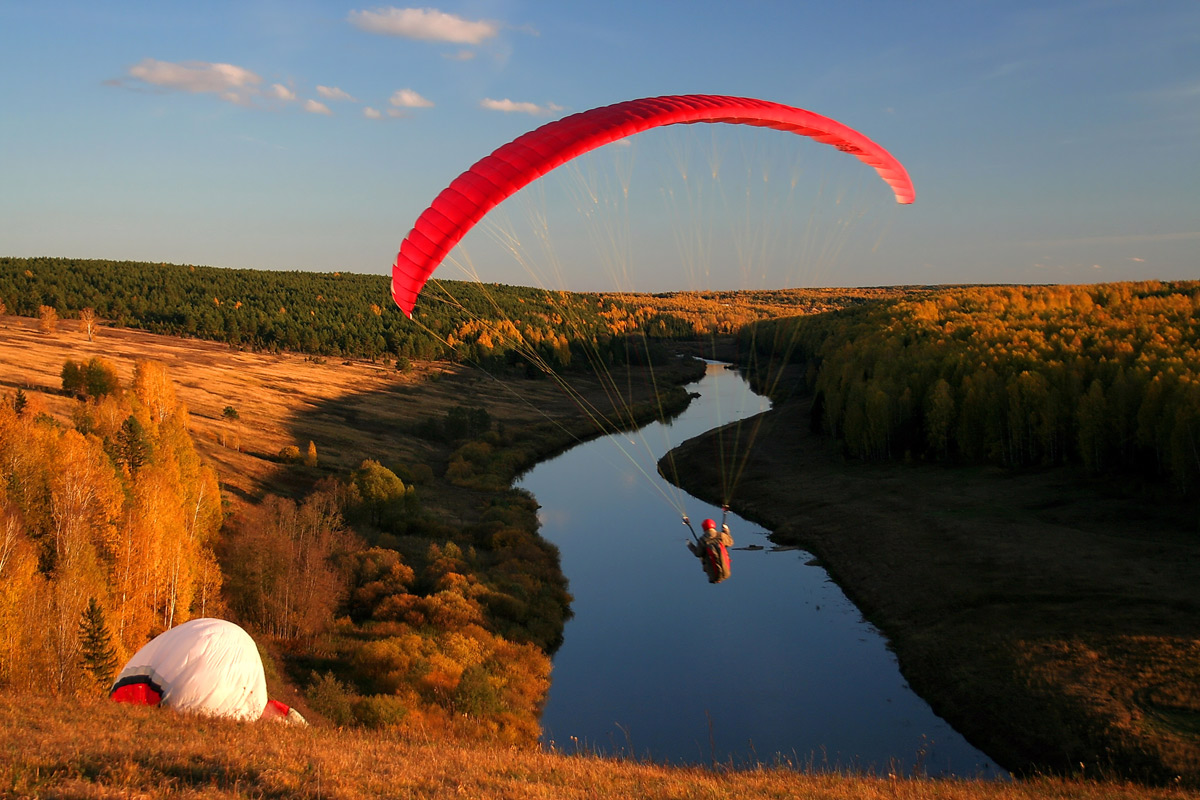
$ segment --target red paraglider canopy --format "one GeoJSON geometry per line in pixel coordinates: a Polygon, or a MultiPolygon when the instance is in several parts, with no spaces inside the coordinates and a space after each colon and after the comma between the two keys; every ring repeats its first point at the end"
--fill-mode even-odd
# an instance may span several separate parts
{"type": "Polygon", "coordinates": [[[393,267],[392,292],[396,304],[410,317],[421,288],[448,253],[487,212],[532,181],[577,156],[617,140],[660,126],[706,122],[762,126],[807,136],[851,154],[873,167],[892,188],[899,204],[913,203],[915,192],[904,166],[884,149],[855,130],[831,119],[803,109],[761,100],[728,96],[684,95],[632,100],[578,113],[544,125],[509,142],[472,166],[443,190],[417,220],[402,245],[393,267]]]}

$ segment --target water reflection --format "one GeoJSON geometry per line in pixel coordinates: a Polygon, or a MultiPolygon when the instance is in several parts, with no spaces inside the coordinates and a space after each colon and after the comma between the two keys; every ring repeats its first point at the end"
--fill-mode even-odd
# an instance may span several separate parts
{"type": "Polygon", "coordinates": [[[543,534],[560,547],[575,609],[554,662],[553,683],[543,717],[544,741],[562,750],[593,749],[668,762],[784,763],[815,768],[901,769],[967,776],[998,774],[997,767],[939,718],[906,685],[885,642],[803,550],[775,550],[760,529],[730,513],[728,520],[738,546],[732,554],[732,578],[711,586],[686,545],[692,536],[668,498],[679,496],[694,524],[708,516],[721,522],[721,511],[687,496],[657,476],[655,462],[668,448],[719,424],[755,414],[764,406],[735,372],[711,365],[705,378],[691,388],[702,395],[671,425],[652,424],[633,437],[592,441],[538,466],[520,481],[542,504],[543,534]]]}

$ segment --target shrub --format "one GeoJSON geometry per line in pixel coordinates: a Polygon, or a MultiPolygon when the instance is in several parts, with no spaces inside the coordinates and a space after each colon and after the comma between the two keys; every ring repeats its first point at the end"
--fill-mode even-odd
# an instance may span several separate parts
{"type": "Polygon", "coordinates": [[[111,394],[116,394],[119,390],[119,378],[115,367],[111,362],[95,356],[86,363],[85,376],[86,390],[88,397],[95,398],[111,394]]]}
{"type": "Polygon", "coordinates": [[[407,465],[397,465],[393,466],[392,470],[405,484],[422,485],[426,485],[433,481],[434,477],[434,471],[428,464],[422,463],[407,465]]]}
{"type": "Polygon", "coordinates": [[[61,369],[62,388],[65,393],[81,399],[88,398],[95,398],[118,393],[120,386],[119,377],[115,367],[111,362],[99,357],[95,357],[84,363],[67,360],[61,369]]]}
{"type": "Polygon", "coordinates": [[[330,673],[319,675],[313,674],[311,683],[306,693],[307,699],[314,710],[336,725],[347,725],[355,720],[355,703],[358,698],[354,692],[330,673]]]}
{"type": "Polygon", "coordinates": [[[402,510],[406,492],[403,482],[390,470],[384,467],[377,461],[367,459],[362,462],[359,469],[353,473],[352,480],[358,491],[373,523],[380,524],[394,517],[402,510]]]}
{"type": "Polygon", "coordinates": [[[401,699],[391,695],[373,695],[357,699],[353,704],[353,716],[362,725],[372,728],[380,728],[399,725],[408,712],[408,708],[401,699]]]}
{"type": "Polygon", "coordinates": [[[64,393],[82,399],[86,394],[84,373],[80,364],[69,359],[64,362],[61,372],[62,388],[64,393]]]}

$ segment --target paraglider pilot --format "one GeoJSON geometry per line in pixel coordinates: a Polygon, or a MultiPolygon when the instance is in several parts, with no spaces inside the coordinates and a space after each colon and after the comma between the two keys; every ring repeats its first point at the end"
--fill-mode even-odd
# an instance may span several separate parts
{"type": "Polygon", "coordinates": [[[702,524],[703,535],[694,542],[688,542],[688,547],[700,560],[710,583],[718,583],[728,578],[731,572],[728,548],[733,546],[734,542],[728,525],[723,523],[719,532],[713,519],[705,519],[702,524]]]}

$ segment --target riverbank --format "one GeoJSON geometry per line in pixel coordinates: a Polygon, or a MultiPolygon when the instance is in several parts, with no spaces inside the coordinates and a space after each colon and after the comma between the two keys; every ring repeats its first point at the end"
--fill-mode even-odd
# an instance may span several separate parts
{"type": "MultiPolygon", "coordinates": [[[[768,527],[779,544],[797,544],[812,552],[860,609],[889,639],[909,684],[958,730],[1000,764],[1019,773],[1052,772],[1117,775],[1152,782],[1200,784],[1200,595],[1193,570],[1200,557],[1194,509],[1136,494],[1122,486],[1086,487],[1077,474],[1064,470],[1010,473],[990,468],[961,468],[924,464],[870,464],[843,460],[834,442],[809,430],[808,402],[791,401],[765,414],[733,497],[733,510],[768,527]]],[[[720,431],[688,441],[673,453],[684,490],[717,503],[723,495],[720,431]]]]}

